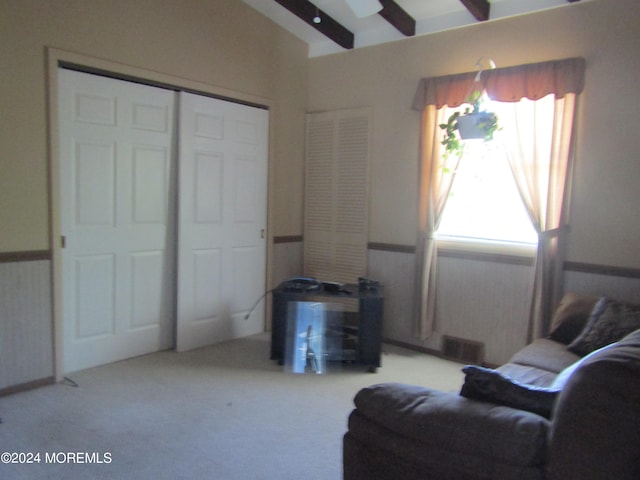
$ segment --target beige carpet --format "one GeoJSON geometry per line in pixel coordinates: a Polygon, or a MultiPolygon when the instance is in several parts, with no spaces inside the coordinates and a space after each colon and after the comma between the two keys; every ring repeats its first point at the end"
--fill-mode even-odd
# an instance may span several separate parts
{"type": "MultiPolygon", "coordinates": [[[[79,385],[59,384],[0,398],[0,451],[39,455],[39,462],[23,465],[0,463],[0,479],[212,479],[229,480],[274,479],[337,480],[342,477],[342,438],[354,394],[363,386],[388,381],[414,383],[446,390],[459,390],[463,377],[459,364],[386,345],[381,367],[374,375],[359,367],[349,367],[328,375],[290,374],[269,359],[270,337],[264,334],[186,353],[161,352],[79,372],[70,376],[79,385]]],[[[25,455],[14,460],[30,459],[25,455]]]]}

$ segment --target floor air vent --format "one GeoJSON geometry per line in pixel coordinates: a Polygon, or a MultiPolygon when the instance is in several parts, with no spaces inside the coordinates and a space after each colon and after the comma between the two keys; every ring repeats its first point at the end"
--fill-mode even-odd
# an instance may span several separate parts
{"type": "Polygon", "coordinates": [[[480,365],[483,361],[484,347],[484,343],[448,336],[444,335],[443,338],[442,353],[445,358],[464,363],[480,365]]]}

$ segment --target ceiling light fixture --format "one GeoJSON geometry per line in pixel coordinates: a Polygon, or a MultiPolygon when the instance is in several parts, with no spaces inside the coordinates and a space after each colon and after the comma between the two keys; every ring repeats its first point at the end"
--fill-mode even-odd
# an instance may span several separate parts
{"type": "Polygon", "coordinates": [[[347,4],[356,16],[356,17],[361,18],[370,16],[375,14],[382,10],[383,7],[379,0],[345,0],[347,4]]]}
{"type": "Polygon", "coordinates": [[[321,23],[321,18],[319,14],[319,10],[317,6],[316,8],[316,13],[314,17],[313,16],[313,21],[316,25],[317,24],[321,23]]]}

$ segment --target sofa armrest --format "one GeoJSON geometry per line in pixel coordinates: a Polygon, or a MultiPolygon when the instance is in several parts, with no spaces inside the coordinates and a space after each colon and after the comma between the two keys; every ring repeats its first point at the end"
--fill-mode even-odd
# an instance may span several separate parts
{"type": "MultiPolygon", "coordinates": [[[[544,464],[546,458],[546,450],[549,421],[541,416],[508,407],[467,399],[455,393],[448,393],[417,386],[393,383],[372,385],[361,390],[354,399],[358,414],[373,423],[404,438],[425,446],[434,447],[464,458],[485,458],[514,465],[533,466],[544,464]]],[[[351,432],[366,441],[367,431],[351,432]]]]}
{"type": "Polygon", "coordinates": [[[549,476],[551,480],[578,479],[583,480],[598,480],[602,479],[631,480],[640,478],[640,378],[640,329],[619,342],[612,348],[606,349],[585,360],[569,378],[556,403],[550,435],[549,476]]]}

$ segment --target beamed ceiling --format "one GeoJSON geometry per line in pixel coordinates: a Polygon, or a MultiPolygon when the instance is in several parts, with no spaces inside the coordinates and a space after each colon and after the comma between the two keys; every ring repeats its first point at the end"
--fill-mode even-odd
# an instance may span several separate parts
{"type": "Polygon", "coordinates": [[[366,0],[241,0],[309,44],[309,56],[313,57],[398,40],[417,35],[423,35],[516,15],[527,14],[547,9],[566,7],[579,0],[378,0],[382,8],[379,12],[359,18],[348,4],[362,2],[366,0]]]}

